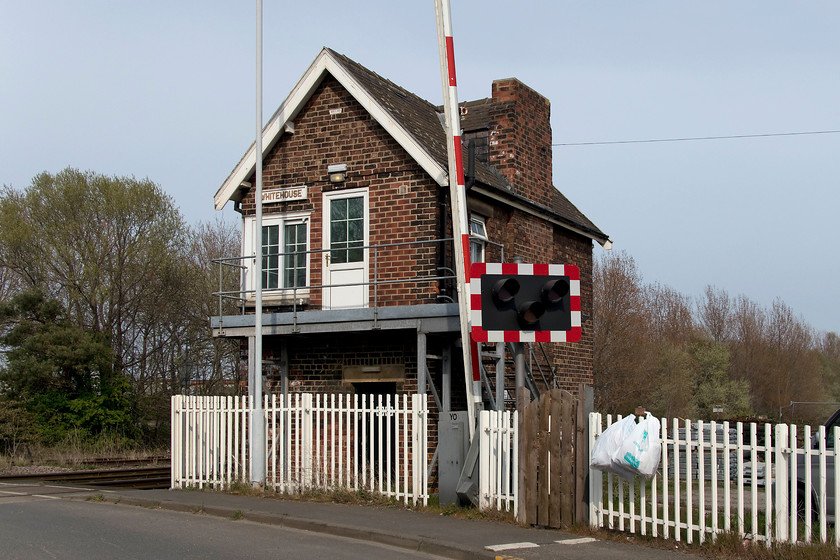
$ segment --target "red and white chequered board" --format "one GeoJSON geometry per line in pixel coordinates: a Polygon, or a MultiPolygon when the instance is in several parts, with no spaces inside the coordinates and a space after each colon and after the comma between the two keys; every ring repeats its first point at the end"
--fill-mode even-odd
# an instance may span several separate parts
{"type": "Polygon", "coordinates": [[[470,278],[470,304],[471,336],[475,342],[578,342],[581,338],[581,321],[580,276],[578,267],[573,265],[508,263],[475,263],[471,265],[470,278]],[[487,331],[482,328],[481,303],[481,276],[486,274],[499,275],[533,275],[568,276],[570,285],[571,327],[570,331],[530,331],[526,330],[512,331],[493,330],[487,331]]]}

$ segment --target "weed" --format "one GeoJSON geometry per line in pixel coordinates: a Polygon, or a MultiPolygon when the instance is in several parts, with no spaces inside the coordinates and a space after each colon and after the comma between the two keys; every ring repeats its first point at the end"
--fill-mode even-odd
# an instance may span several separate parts
{"type": "Polygon", "coordinates": [[[230,519],[236,521],[236,520],[240,520],[244,518],[244,513],[240,510],[236,510],[231,514],[230,519]]]}
{"type": "Polygon", "coordinates": [[[105,500],[103,494],[100,493],[86,498],[86,501],[93,502],[102,502],[105,500]]]}
{"type": "Polygon", "coordinates": [[[265,494],[265,489],[259,485],[255,485],[249,482],[242,481],[238,481],[230,484],[227,488],[227,492],[238,495],[249,496],[257,496],[265,494]]]}
{"type": "Polygon", "coordinates": [[[586,526],[575,526],[570,531],[583,536],[588,536],[603,540],[616,541],[665,550],[678,550],[686,553],[714,559],[737,560],[840,560],[840,551],[832,544],[807,544],[773,543],[768,547],[766,543],[752,541],[734,532],[720,533],[713,539],[708,539],[702,543],[689,544],[684,541],[678,541],[636,534],[630,535],[624,532],[612,531],[606,529],[596,530],[586,526]]]}

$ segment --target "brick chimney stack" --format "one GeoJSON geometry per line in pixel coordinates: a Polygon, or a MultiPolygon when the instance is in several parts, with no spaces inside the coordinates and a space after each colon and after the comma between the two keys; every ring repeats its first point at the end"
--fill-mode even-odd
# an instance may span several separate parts
{"type": "Polygon", "coordinates": [[[491,165],[501,172],[514,187],[514,192],[544,206],[550,206],[553,186],[552,179],[552,135],[550,123],[550,101],[515,78],[492,81],[492,103],[490,113],[489,157],[491,165]]]}

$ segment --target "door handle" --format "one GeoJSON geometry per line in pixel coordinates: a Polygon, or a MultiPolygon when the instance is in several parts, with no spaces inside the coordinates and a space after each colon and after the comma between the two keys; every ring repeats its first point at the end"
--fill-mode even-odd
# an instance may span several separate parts
{"type": "Polygon", "coordinates": [[[330,263],[330,254],[328,251],[325,255],[325,266],[328,267],[329,267],[330,263]]]}

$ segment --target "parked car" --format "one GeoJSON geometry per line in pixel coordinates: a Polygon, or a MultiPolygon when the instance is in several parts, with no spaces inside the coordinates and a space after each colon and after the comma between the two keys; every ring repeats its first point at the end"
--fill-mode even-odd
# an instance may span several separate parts
{"type": "MultiPolygon", "coordinates": [[[[826,507],[827,521],[833,524],[835,520],[835,507],[836,500],[834,484],[835,468],[834,454],[826,456],[826,507]]],[[[805,454],[797,454],[796,458],[797,466],[797,496],[796,505],[798,517],[805,518],[805,499],[807,488],[806,479],[805,454]]],[[[818,456],[814,454],[811,458],[811,499],[812,519],[818,519],[820,508],[819,499],[820,493],[819,489],[820,463],[818,456]]],[[[840,409],[837,409],[824,424],[825,428],[825,449],[834,451],[834,442],[833,433],[835,427],[840,427],[840,409]]],[[[819,431],[811,436],[810,447],[816,450],[820,449],[819,431]]]]}

